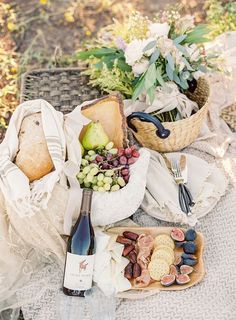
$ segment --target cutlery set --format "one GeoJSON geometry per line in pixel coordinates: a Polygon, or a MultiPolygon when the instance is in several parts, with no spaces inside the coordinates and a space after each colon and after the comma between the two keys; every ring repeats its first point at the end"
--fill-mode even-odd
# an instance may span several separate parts
{"type": "Polygon", "coordinates": [[[173,159],[169,160],[165,155],[164,159],[169,170],[172,174],[175,181],[178,186],[178,195],[180,207],[183,212],[189,216],[191,216],[191,209],[195,204],[195,203],[192,196],[190,191],[187,186],[188,176],[187,168],[186,157],[185,155],[181,155],[180,159],[173,159]]]}

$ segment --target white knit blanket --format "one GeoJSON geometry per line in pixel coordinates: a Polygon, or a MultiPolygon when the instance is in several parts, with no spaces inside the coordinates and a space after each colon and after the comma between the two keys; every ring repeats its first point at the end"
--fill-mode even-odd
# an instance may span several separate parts
{"type": "MultiPolygon", "coordinates": [[[[116,320],[171,320],[175,319],[182,320],[236,320],[236,308],[235,304],[236,294],[236,257],[235,253],[236,245],[236,216],[235,212],[236,204],[236,162],[233,158],[236,154],[227,153],[225,157],[217,161],[217,166],[222,168],[226,172],[231,181],[231,185],[227,193],[218,204],[207,216],[202,219],[196,229],[202,232],[205,239],[204,262],[207,272],[202,282],[195,286],[186,290],[174,292],[168,292],[162,291],[150,297],[139,300],[117,299],[116,308],[116,320]]],[[[26,320],[59,320],[58,311],[59,306],[58,301],[63,298],[63,294],[60,290],[61,286],[61,280],[63,276],[63,263],[59,267],[55,262],[44,266],[39,273],[33,275],[30,282],[18,292],[18,297],[19,301],[28,301],[22,308],[26,320]]],[[[140,225],[145,226],[172,226],[172,224],[161,222],[149,216],[140,210],[134,216],[134,221],[140,225]]],[[[91,320],[90,309],[88,305],[81,299],[78,309],[79,319],[87,320],[91,320]]],[[[211,163],[215,162],[214,158],[201,152],[193,151],[190,149],[187,151],[204,159],[211,163]]],[[[73,320],[66,317],[62,320],[73,320]]]]}
{"type": "Polygon", "coordinates": [[[56,182],[60,180],[60,176],[62,172],[65,158],[65,138],[63,130],[63,115],[52,107],[49,103],[41,99],[21,103],[13,114],[4,140],[0,145],[0,189],[4,196],[7,205],[13,208],[17,213],[21,217],[31,216],[42,209],[46,208],[56,182]],[[29,180],[26,176],[13,162],[18,150],[19,140],[18,136],[23,119],[27,116],[41,111],[43,129],[48,149],[54,165],[54,171],[45,176],[41,179],[30,184],[29,180]]]}

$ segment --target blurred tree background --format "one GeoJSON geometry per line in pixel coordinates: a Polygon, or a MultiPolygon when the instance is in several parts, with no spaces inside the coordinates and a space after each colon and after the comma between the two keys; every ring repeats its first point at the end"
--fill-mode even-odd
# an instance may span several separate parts
{"type": "Polygon", "coordinates": [[[177,6],[182,13],[194,15],[196,23],[208,23],[212,29],[212,37],[229,30],[236,30],[236,1],[202,0],[145,0],[49,0],[1,0],[0,5],[0,141],[8,124],[12,112],[19,102],[19,84],[22,73],[32,69],[44,67],[48,68],[57,67],[75,66],[79,63],[75,60],[74,52],[83,47],[84,43],[95,36],[99,29],[109,24],[115,19],[121,21],[135,11],[139,11],[151,17],[159,10],[166,10],[177,6]]]}

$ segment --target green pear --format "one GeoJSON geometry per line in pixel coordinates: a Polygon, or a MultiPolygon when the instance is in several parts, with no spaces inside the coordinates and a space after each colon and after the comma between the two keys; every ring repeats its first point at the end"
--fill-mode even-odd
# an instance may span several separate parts
{"type": "Polygon", "coordinates": [[[83,146],[86,150],[90,150],[98,148],[102,148],[106,146],[109,141],[109,138],[105,132],[100,122],[98,121],[94,122],[91,122],[88,126],[85,134],[82,140],[82,144],[83,146]]]}
{"type": "Polygon", "coordinates": [[[79,141],[81,149],[81,153],[83,157],[85,151],[83,146],[80,141],[79,141]]]}

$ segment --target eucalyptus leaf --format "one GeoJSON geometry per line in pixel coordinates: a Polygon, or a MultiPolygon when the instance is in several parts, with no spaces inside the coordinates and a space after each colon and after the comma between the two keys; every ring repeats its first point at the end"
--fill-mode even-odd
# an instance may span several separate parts
{"type": "Polygon", "coordinates": [[[201,65],[198,67],[199,71],[201,71],[205,73],[208,71],[207,67],[203,65],[201,65]]]}
{"type": "Polygon", "coordinates": [[[104,56],[101,60],[101,62],[105,63],[108,69],[113,69],[111,68],[115,65],[114,64],[116,57],[112,55],[113,56],[104,56]]]}
{"type": "Polygon", "coordinates": [[[168,77],[172,82],[173,80],[173,69],[169,66],[169,62],[167,65],[166,63],[166,72],[168,77]]]}
{"type": "Polygon", "coordinates": [[[174,71],[175,69],[175,65],[174,60],[171,54],[169,53],[166,57],[166,58],[168,62],[169,67],[174,71]]]}
{"type": "Polygon", "coordinates": [[[209,40],[206,36],[208,35],[210,31],[207,25],[204,24],[196,26],[192,31],[190,31],[187,35],[187,36],[184,40],[185,43],[201,43],[209,41],[209,40]]]}
{"type": "Polygon", "coordinates": [[[147,92],[147,94],[149,98],[150,104],[152,104],[155,98],[155,86],[153,86],[149,88],[147,92]]]}
{"type": "Polygon", "coordinates": [[[147,90],[155,84],[156,78],[156,67],[154,63],[150,65],[147,70],[145,74],[144,73],[145,83],[145,89],[147,90]]]}
{"type": "Polygon", "coordinates": [[[188,58],[189,54],[185,47],[179,44],[175,44],[176,48],[186,56],[187,56],[188,58]]]}
{"type": "Polygon", "coordinates": [[[143,52],[145,52],[155,47],[157,43],[157,42],[158,41],[154,40],[152,41],[145,46],[143,50],[143,52]]]}
{"type": "Polygon", "coordinates": [[[157,67],[156,72],[156,78],[158,82],[162,87],[163,85],[164,87],[165,83],[162,77],[162,68],[161,67],[157,67]]]}
{"type": "Polygon", "coordinates": [[[76,55],[77,58],[81,60],[85,60],[90,58],[91,56],[95,57],[100,58],[104,56],[113,54],[117,52],[117,49],[111,48],[95,48],[90,50],[78,52],[76,55]]]}
{"type": "Polygon", "coordinates": [[[144,90],[145,89],[144,85],[145,79],[144,77],[141,77],[137,83],[135,87],[134,92],[132,98],[133,101],[136,101],[137,99],[144,90]]]}
{"type": "Polygon", "coordinates": [[[185,57],[182,57],[182,61],[183,61],[188,70],[193,71],[194,71],[194,70],[190,64],[185,57]]]}
{"type": "Polygon", "coordinates": [[[160,55],[160,53],[159,49],[156,49],[151,56],[150,60],[149,61],[150,66],[151,64],[156,62],[158,59],[160,55]]]}
{"type": "Polygon", "coordinates": [[[174,82],[178,84],[179,86],[181,82],[180,79],[176,73],[175,74],[174,72],[173,77],[174,82]]]}
{"type": "Polygon", "coordinates": [[[190,87],[189,86],[186,80],[182,79],[181,78],[180,84],[181,88],[185,90],[186,90],[190,87]]]}
{"type": "Polygon", "coordinates": [[[173,41],[175,45],[178,44],[179,44],[187,37],[186,33],[185,35],[181,35],[174,39],[173,41]]]}
{"type": "Polygon", "coordinates": [[[117,65],[122,71],[126,71],[128,72],[132,71],[131,65],[130,67],[126,62],[124,62],[126,61],[122,59],[118,59],[117,64],[117,65]]]}

